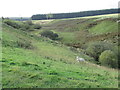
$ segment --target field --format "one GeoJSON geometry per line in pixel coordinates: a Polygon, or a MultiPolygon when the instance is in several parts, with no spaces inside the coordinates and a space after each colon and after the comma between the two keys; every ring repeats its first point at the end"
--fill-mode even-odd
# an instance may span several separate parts
{"type": "MultiPolygon", "coordinates": [[[[64,19],[59,20],[37,21],[33,21],[33,23],[37,23],[41,25],[43,27],[40,29],[28,32],[13,27],[3,22],[2,26],[2,60],[0,60],[1,63],[2,61],[2,87],[5,88],[118,88],[118,69],[108,67],[104,66],[98,65],[94,62],[94,58],[84,53],[85,52],[85,48],[84,47],[94,42],[105,40],[109,43],[113,44],[115,47],[118,43],[117,40],[118,28],[117,30],[118,25],[116,17],[116,15],[109,16],[111,17],[105,16],[103,20],[102,16],[98,18],[96,17],[88,18],[64,19]],[[49,39],[49,38],[42,37],[38,34],[45,30],[50,30],[58,34],[61,39],[57,41],[49,39]],[[77,62],[76,60],[76,56],[83,57],[86,61],[84,62],[77,62]],[[73,48],[73,47],[77,45],[77,48],[73,48]],[[87,35],[89,38],[85,38],[87,35]]],[[[18,23],[24,23],[22,22],[15,22],[18,23]]]]}

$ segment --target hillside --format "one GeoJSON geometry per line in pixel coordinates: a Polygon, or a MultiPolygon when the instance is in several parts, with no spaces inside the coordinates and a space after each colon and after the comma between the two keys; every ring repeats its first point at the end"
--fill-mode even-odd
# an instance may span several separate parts
{"type": "MultiPolygon", "coordinates": [[[[103,24],[109,20],[109,19],[97,21],[98,19],[94,18],[96,19],[89,19],[57,20],[50,21],[49,23],[43,24],[41,29],[36,30],[27,32],[23,30],[14,28],[9,25],[5,23],[3,23],[2,35],[2,60],[0,60],[1,63],[2,61],[2,84],[3,88],[118,88],[118,70],[116,69],[106,67],[97,65],[93,62],[94,58],[84,53],[84,49],[80,47],[80,50],[77,50],[69,45],[67,44],[76,44],[81,43],[79,39],[79,37],[77,41],[76,39],[76,35],[73,34],[77,33],[77,34],[81,31],[87,30],[94,36],[91,36],[90,41],[90,43],[97,40],[95,40],[91,39],[92,38],[97,36],[95,35],[103,35],[102,37],[105,37],[106,41],[112,34],[105,36],[104,35],[107,32],[109,32],[107,28],[106,27],[105,31],[99,32],[96,33],[96,29],[105,25],[103,24]],[[54,32],[58,33],[60,37],[62,37],[61,41],[56,41],[43,37],[39,37],[39,33],[45,30],[51,30],[54,32]],[[77,62],[76,60],[76,56],[82,57],[87,61],[85,62],[77,62]],[[95,25],[93,24],[92,28],[90,23],[97,23],[97,26],[93,26],[95,25]],[[88,28],[85,27],[87,26],[88,28]],[[90,26],[89,30],[88,29],[90,26]]],[[[105,24],[107,26],[108,24],[115,25],[116,20],[115,18],[109,21],[109,23],[105,24]]],[[[112,26],[109,28],[113,28],[116,30],[110,30],[110,32],[114,32],[113,37],[117,31],[115,27],[117,26],[112,26]]],[[[109,40],[113,45],[113,41],[118,39],[113,40],[113,38],[109,40]]],[[[19,21],[15,22],[18,23],[22,25],[23,22],[17,22],[19,21]]],[[[37,21],[32,21],[36,23],[40,23],[37,21]]],[[[117,43],[117,41],[115,41],[115,46],[117,43]]],[[[83,44],[82,47],[84,46],[83,44]]],[[[101,40],[101,36],[100,39],[101,40]]]]}
{"type": "Polygon", "coordinates": [[[86,44],[89,43],[85,41],[99,41],[97,40],[101,41],[106,39],[108,40],[109,38],[111,42],[117,41],[116,42],[116,44],[118,40],[114,38],[112,38],[113,35],[113,37],[118,35],[119,34],[118,31],[117,14],[110,14],[108,15],[100,15],[91,17],[70,19],[63,19],[59,20],[61,19],[49,20],[44,20],[36,21],[38,20],[33,20],[34,23],[37,23],[41,25],[42,27],[43,28],[39,31],[31,32],[37,35],[43,30],[51,30],[59,34],[59,36],[63,38],[61,42],[65,44],[72,44],[70,43],[80,45],[79,43],[84,43],[79,41],[81,41],[81,37],[83,39],[87,39],[84,41],[86,44]],[[99,38],[94,38],[94,37],[98,37],[99,38]],[[85,37],[87,36],[88,38],[85,37]]]}

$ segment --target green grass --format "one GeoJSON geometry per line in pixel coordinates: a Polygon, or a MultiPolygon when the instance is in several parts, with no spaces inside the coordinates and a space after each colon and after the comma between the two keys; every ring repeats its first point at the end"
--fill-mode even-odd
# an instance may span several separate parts
{"type": "Polygon", "coordinates": [[[102,88],[111,88],[109,87],[113,88],[117,87],[117,74],[116,70],[109,69],[100,67],[100,68],[95,66],[82,63],[81,64],[77,63],[72,64],[74,63],[69,64],[68,62],[56,61],[48,59],[46,59],[37,54],[33,51],[16,48],[13,49],[9,47],[5,47],[7,48],[3,48],[3,61],[2,59],[3,65],[3,87],[10,88],[16,88],[20,87],[25,88],[41,87],[46,88],[66,88],[64,87],[71,88],[102,88]]]}
{"type": "Polygon", "coordinates": [[[104,21],[94,27],[92,27],[89,31],[90,33],[95,34],[102,34],[110,32],[118,32],[118,23],[117,22],[109,21],[104,21]]]}
{"type": "MultiPolygon", "coordinates": [[[[118,74],[117,70],[104,67],[93,64],[89,62],[82,62],[78,63],[76,60],[76,56],[84,57],[87,61],[92,59],[92,58],[86,55],[81,52],[74,51],[70,49],[71,48],[60,43],[56,43],[56,42],[45,38],[32,36],[32,37],[27,33],[17,29],[11,27],[7,25],[3,24],[2,42],[3,41],[4,42],[2,46],[2,60],[0,60],[1,63],[2,61],[2,82],[3,88],[54,88],[117,88],[118,86],[118,74]],[[30,48],[24,47],[26,44],[30,44],[33,48],[30,48]],[[20,41],[20,45],[22,43],[23,46],[18,46],[18,41],[20,41]]],[[[62,32],[54,31],[58,33],[59,33],[62,38],[63,36],[63,42],[71,42],[72,39],[74,42],[74,33],[68,32],[62,32]]]]}
{"type": "Polygon", "coordinates": [[[73,43],[75,39],[75,33],[73,32],[74,33],[68,32],[56,32],[60,35],[58,36],[63,38],[61,41],[64,43],[73,43]]]}

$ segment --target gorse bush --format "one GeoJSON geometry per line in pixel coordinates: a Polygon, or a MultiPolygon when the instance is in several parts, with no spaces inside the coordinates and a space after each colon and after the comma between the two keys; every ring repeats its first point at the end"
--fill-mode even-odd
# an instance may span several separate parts
{"type": "Polygon", "coordinates": [[[58,38],[58,34],[54,33],[51,31],[46,30],[46,31],[41,32],[41,36],[47,37],[53,40],[57,40],[58,38]]]}
{"type": "Polygon", "coordinates": [[[99,61],[101,64],[102,65],[114,68],[117,68],[118,66],[118,59],[114,52],[110,50],[105,50],[107,51],[102,52],[99,58],[99,61]]]}

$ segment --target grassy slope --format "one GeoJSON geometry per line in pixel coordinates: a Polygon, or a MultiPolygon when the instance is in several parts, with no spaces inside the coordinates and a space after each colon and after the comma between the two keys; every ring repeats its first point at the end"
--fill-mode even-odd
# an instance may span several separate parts
{"type": "Polygon", "coordinates": [[[104,21],[94,27],[92,27],[89,31],[90,33],[97,34],[102,34],[110,32],[118,32],[118,24],[116,22],[110,21],[104,21]]]}
{"type": "MultiPolygon", "coordinates": [[[[81,34],[82,29],[83,31],[87,30],[89,34],[89,36],[92,35],[94,39],[94,36],[104,34],[111,32],[118,32],[118,23],[116,21],[118,20],[114,20],[119,16],[116,14],[111,14],[107,15],[101,15],[95,16],[85,17],[70,19],[62,19],[54,20],[48,21],[50,20],[38,21],[41,22],[49,22],[46,24],[41,24],[42,26],[42,30],[33,32],[31,32],[37,35],[39,35],[39,33],[43,30],[52,30],[57,33],[59,34],[59,36],[63,38],[61,41],[62,42],[66,44],[69,43],[80,43],[79,36],[83,36],[81,34]],[[92,26],[91,24],[95,24],[95,23],[97,24],[92,26]]],[[[102,40],[102,37],[101,38],[102,40]]]]}
{"type": "Polygon", "coordinates": [[[24,87],[24,88],[39,87],[47,88],[51,87],[53,88],[57,87],[78,88],[108,88],[106,87],[112,88],[117,87],[118,83],[117,82],[118,73],[117,70],[105,68],[106,67],[99,67],[96,65],[89,63],[79,63],[74,60],[77,55],[88,58],[87,57],[77,53],[73,52],[67,47],[63,45],[57,44],[49,40],[41,38],[37,38],[31,37],[27,34],[26,33],[19,30],[17,30],[11,27],[4,24],[3,25],[3,45],[2,60],[0,60],[2,62],[3,70],[3,78],[2,76],[3,82],[3,87],[9,88],[13,88],[24,87]],[[17,46],[17,41],[22,41],[20,42],[28,41],[32,43],[30,44],[34,47],[31,49],[26,49],[17,46]]]}

